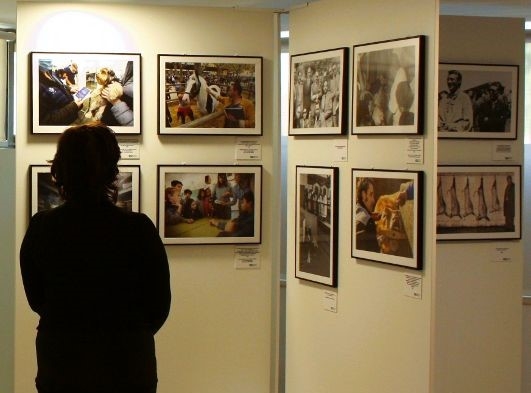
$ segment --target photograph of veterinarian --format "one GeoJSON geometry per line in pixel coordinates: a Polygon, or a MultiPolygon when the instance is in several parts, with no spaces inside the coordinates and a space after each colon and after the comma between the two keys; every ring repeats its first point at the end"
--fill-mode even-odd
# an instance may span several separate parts
{"type": "Polygon", "coordinates": [[[39,87],[38,104],[34,101],[35,105],[38,109],[39,117],[38,124],[34,124],[34,132],[54,132],[46,126],[70,126],[99,121],[113,128],[116,133],[135,133],[135,127],[140,122],[138,105],[139,99],[139,89],[134,83],[135,72],[139,73],[139,55],[133,55],[77,54],[33,53],[39,68],[39,87]]]}
{"type": "Polygon", "coordinates": [[[410,258],[414,255],[412,250],[414,219],[413,215],[414,189],[413,181],[406,179],[358,177],[356,181],[355,227],[356,249],[410,258]]]}
{"type": "Polygon", "coordinates": [[[115,206],[115,189],[120,151],[114,132],[101,123],[92,123],[69,128],[60,136],[51,167],[51,173],[61,196],[65,201],[61,206],[35,214],[31,220],[20,249],[20,267],[24,287],[29,306],[40,316],[36,340],[37,367],[36,386],[39,393],[80,392],[116,393],[120,392],[155,393],[157,385],[157,370],[154,337],[168,317],[171,299],[168,262],[165,249],[154,225],[145,214],[127,212],[115,206]]]}
{"type": "Polygon", "coordinates": [[[172,128],[254,128],[256,123],[256,65],[251,63],[211,63],[183,62],[165,62],[165,82],[166,126],[172,128]]]}

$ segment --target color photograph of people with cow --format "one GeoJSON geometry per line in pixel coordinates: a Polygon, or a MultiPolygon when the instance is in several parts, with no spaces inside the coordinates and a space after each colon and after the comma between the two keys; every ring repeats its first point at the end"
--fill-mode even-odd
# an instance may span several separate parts
{"type": "Polygon", "coordinates": [[[437,240],[519,239],[521,235],[520,213],[521,189],[520,166],[460,166],[444,165],[438,167],[437,188],[437,240]]]}
{"type": "Polygon", "coordinates": [[[159,134],[216,135],[262,135],[262,57],[224,56],[195,56],[159,55],[159,134]]]}
{"type": "Polygon", "coordinates": [[[77,125],[96,121],[100,121],[110,126],[116,134],[141,134],[140,102],[141,104],[140,90],[141,54],[72,53],[52,52],[31,52],[32,74],[32,134],[59,134],[67,126],[77,125]]]}
{"type": "Polygon", "coordinates": [[[306,53],[291,56],[290,109],[290,118],[289,135],[340,135],[347,132],[348,124],[347,98],[348,94],[347,76],[348,72],[348,48],[340,48],[323,51],[306,53]]]}
{"type": "Polygon", "coordinates": [[[438,102],[438,138],[503,139],[516,139],[517,118],[518,76],[518,65],[488,65],[440,63],[438,81],[439,85],[438,102]]]}
{"type": "Polygon", "coordinates": [[[416,171],[396,171],[352,169],[352,210],[353,214],[352,227],[352,257],[359,258],[417,269],[422,269],[422,205],[423,173],[416,171]]]}

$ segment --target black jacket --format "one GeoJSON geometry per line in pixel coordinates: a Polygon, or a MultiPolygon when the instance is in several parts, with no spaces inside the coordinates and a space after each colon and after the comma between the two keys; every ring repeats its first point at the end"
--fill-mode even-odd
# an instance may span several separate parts
{"type": "Polygon", "coordinates": [[[170,304],[169,267],[164,247],[152,222],[145,214],[125,212],[108,202],[98,206],[82,206],[67,202],[58,208],[37,213],[31,220],[20,251],[21,274],[30,307],[40,315],[36,344],[38,369],[37,387],[54,391],[89,392],[130,392],[156,386],[157,379],[154,340],[153,336],[164,323],[168,315],[170,304]]]}

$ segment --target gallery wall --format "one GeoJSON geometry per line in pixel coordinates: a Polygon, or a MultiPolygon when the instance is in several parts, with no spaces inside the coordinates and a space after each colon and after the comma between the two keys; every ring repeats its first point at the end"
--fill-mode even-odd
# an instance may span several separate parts
{"type": "MultiPolygon", "coordinates": [[[[407,164],[408,135],[290,136],[288,144],[288,212],[295,209],[295,165],[314,165],[339,168],[338,286],[334,288],[295,278],[295,229],[298,224],[294,214],[288,215],[287,279],[286,392],[380,392],[429,392],[430,388],[431,345],[435,241],[434,236],[434,184],[436,165],[436,139],[434,131],[434,102],[435,80],[431,77],[436,71],[438,2],[423,0],[376,1],[324,0],[290,12],[290,51],[291,55],[348,46],[351,52],[354,45],[421,35],[426,36],[425,68],[426,76],[423,86],[425,94],[425,117],[422,127],[424,134],[420,139],[424,159],[418,164],[407,164]],[[424,175],[422,232],[425,238],[422,254],[424,268],[418,271],[351,257],[351,242],[353,210],[351,168],[423,171],[424,175]],[[405,296],[405,276],[413,273],[422,279],[421,299],[405,296]],[[337,312],[326,311],[324,301],[326,290],[337,296],[337,312]],[[341,162],[334,146],[346,143],[348,158],[341,162]]],[[[352,65],[350,61],[349,94],[352,87],[352,65]]]]}
{"type": "MultiPolygon", "coordinates": [[[[268,392],[275,387],[276,371],[278,260],[278,214],[279,208],[277,166],[277,85],[274,81],[277,65],[276,43],[278,35],[276,16],[271,12],[230,9],[114,5],[50,4],[18,2],[17,29],[17,102],[16,199],[16,245],[20,246],[28,221],[28,165],[43,164],[54,155],[57,135],[30,135],[29,56],[31,51],[74,52],[138,53],[142,55],[142,93],[141,97],[142,135],[127,138],[119,137],[120,141],[129,140],[139,145],[139,159],[121,163],[141,165],[141,210],[156,222],[157,165],[209,164],[216,165],[246,164],[263,166],[262,201],[262,243],[256,246],[259,252],[259,267],[249,269],[235,269],[235,245],[187,246],[167,246],[171,274],[172,304],[169,319],[156,337],[159,375],[159,392],[166,393],[178,391],[211,392],[213,387],[224,392],[268,392]],[[237,160],[235,156],[236,136],[196,136],[157,135],[157,54],[235,55],[263,57],[263,136],[257,136],[261,149],[261,160],[237,160]]],[[[17,269],[15,315],[16,330],[15,349],[15,393],[32,392],[36,370],[34,340],[37,317],[28,307],[17,269]]]]}
{"type": "MultiPolygon", "coordinates": [[[[435,345],[434,361],[436,365],[435,384],[436,391],[520,392],[521,370],[521,353],[523,245],[521,240],[509,240],[485,241],[437,242],[437,259],[435,313],[436,327],[434,339],[435,345]],[[498,250],[506,249],[507,260],[499,262],[498,250]]],[[[439,164],[523,165],[523,106],[524,36],[523,19],[483,18],[441,16],[439,49],[441,62],[483,64],[519,65],[519,84],[517,114],[518,118],[517,140],[439,140],[438,158],[439,164]],[[499,144],[509,146],[511,154],[506,160],[495,160],[493,153],[499,144]]]]}

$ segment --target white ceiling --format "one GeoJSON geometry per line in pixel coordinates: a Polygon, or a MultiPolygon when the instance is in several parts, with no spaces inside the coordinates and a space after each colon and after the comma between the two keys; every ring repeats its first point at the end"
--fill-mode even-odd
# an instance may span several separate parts
{"type": "MultiPolygon", "coordinates": [[[[441,13],[447,15],[489,16],[510,17],[521,17],[531,22],[531,0],[440,0],[441,13]]],[[[110,0],[115,3],[142,4],[171,5],[241,8],[255,8],[281,10],[286,10],[318,0],[156,0],[152,1],[144,0],[110,0]]],[[[15,27],[16,22],[16,0],[0,0],[0,29],[11,29],[15,27]]],[[[109,0],[76,0],[72,2],[87,3],[108,3],[109,0]]],[[[57,0],[31,0],[38,2],[57,2],[57,0]]]]}

